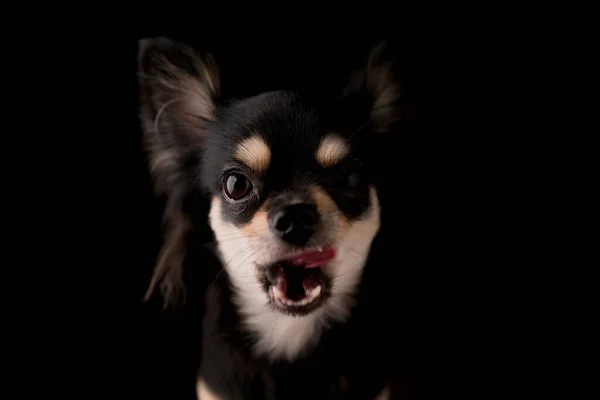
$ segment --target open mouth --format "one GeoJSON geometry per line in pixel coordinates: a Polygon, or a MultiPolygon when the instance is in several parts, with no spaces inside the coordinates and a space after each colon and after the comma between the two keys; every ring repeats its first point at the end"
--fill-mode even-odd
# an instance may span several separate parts
{"type": "Polygon", "coordinates": [[[335,251],[332,247],[321,251],[306,251],[275,263],[266,269],[267,289],[271,302],[276,308],[285,313],[295,315],[305,315],[317,309],[323,302],[326,296],[327,279],[321,268],[335,257],[335,251]]]}

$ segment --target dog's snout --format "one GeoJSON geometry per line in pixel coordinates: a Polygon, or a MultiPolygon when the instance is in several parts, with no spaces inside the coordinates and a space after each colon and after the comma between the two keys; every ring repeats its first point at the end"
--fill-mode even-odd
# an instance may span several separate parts
{"type": "Polygon", "coordinates": [[[315,232],[318,226],[320,218],[317,208],[314,204],[308,204],[304,203],[286,206],[272,213],[270,217],[270,225],[274,234],[283,240],[289,243],[300,246],[304,246],[315,232]]]}

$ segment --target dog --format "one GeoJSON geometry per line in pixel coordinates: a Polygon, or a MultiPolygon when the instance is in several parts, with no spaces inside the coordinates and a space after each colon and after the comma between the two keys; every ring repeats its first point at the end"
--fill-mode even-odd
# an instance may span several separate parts
{"type": "MultiPolygon", "coordinates": [[[[386,294],[376,290],[377,269],[386,263],[381,256],[382,204],[378,190],[381,180],[380,138],[392,131],[403,115],[403,90],[395,74],[393,61],[384,42],[374,47],[362,69],[351,76],[340,96],[329,99],[287,91],[272,91],[241,99],[226,99],[221,92],[221,76],[215,58],[164,37],[140,40],[138,59],[140,92],[140,117],[156,192],[165,197],[164,220],[165,237],[146,298],[160,285],[166,304],[175,304],[185,293],[182,276],[188,258],[186,241],[195,224],[193,195],[199,192],[209,205],[207,220],[215,242],[215,257],[219,272],[206,285],[202,340],[202,351],[197,390],[198,399],[372,399],[389,397],[385,344],[388,337],[384,321],[386,294]]],[[[208,268],[208,261],[190,267],[199,269],[208,268]]]]}

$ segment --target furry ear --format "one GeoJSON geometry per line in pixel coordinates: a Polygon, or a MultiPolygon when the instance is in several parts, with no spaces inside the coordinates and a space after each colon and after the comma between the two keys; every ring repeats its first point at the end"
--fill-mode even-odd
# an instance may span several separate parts
{"type": "Polygon", "coordinates": [[[165,134],[178,134],[187,135],[178,139],[193,139],[201,134],[203,121],[213,119],[215,105],[214,101],[219,93],[220,83],[219,72],[213,57],[209,55],[200,56],[191,47],[161,37],[140,40],[138,56],[139,76],[143,123],[146,133],[165,134]],[[169,132],[162,132],[164,127],[169,132]]]}
{"type": "Polygon", "coordinates": [[[219,72],[213,58],[209,55],[200,56],[192,48],[165,38],[140,39],[138,54],[138,68],[140,95],[140,117],[142,125],[144,142],[149,158],[150,170],[154,181],[155,191],[166,198],[164,214],[164,238],[153,276],[144,300],[149,300],[156,286],[160,284],[166,305],[178,300],[184,290],[182,280],[182,270],[184,258],[184,242],[191,226],[183,208],[183,203],[188,191],[188,181],[185,168],[187,162],[192,157],[197,157],[206,122],[214,118],[215,102],[219,94],[219,72]]]}
{"type": "Polygon", "coordinates": [[[354,74],[344,92],[345,97],[358,101],[364,107],[368,107],[370,121],[375,132],[389,132],[394,124],[402,119],[402,105],[400,104],[404,94],[398,79],[393,55],[386,42],[381,42],[372,49],[365,68],[354,74]]]}

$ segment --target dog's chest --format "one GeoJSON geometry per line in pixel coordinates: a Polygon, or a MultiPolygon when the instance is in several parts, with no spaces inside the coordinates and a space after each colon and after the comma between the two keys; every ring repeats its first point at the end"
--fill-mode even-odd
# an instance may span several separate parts
{"type": "Polygon", "coordinates": [[[220,399],[261,399],[270,400],[287,399],[291,400],[322,399],[373,399],[380,388],[371,371],[373,363],[358,357],[352,356],[352,351],[348,347],[326,346],[327,351],[317,351],[306,359],[292,363],[282,362],[271,363],[263,359],[253,357],[252,352],[246,352],[238,346],[221,342],[210,346],[213,351],[204,353],[201,371],[201,375],[206,386],[220,399]]]}
{"type": "Polygon", "coordinates": [[[375,349],[377,341],[370,337],[368,333],[352,328],[358,326],[369,326],[363,321],[359,324],[349,324],[325,331],[317,347],[310,352],[310,356],[293,362],[272,362],[263,357],[257,357],[253,350],[251,336],[242,327],[240,316],[231,302],[231,294],[227,284],[223,285],[218,284],[210,288],[204,322],[201,370],[200,374],[205,392],[213,394],[217,399],[262,399],[267,400],[290,399],[373,399],[382,388],[381,375],[380,371],[375,371],[383,364],[377,360],[383,353],[375,349]]]}
{"type": "Polygon", "coordinates": [[[287,365],[286,367],[274,366],[267,368],[257,366],[251,375],[244,373],[234,375],[226,376],[227,372],[223,371],[218,381],[212,380],[208,382],[204,377],[200,380],[205,399],[259,399],[272,400],[285,399],[289,400],[324,399],[373,399],[377,389],[369,380],[367,374],[363,377],[355,375],[334,374],[330,371],[340,371],[340,368],[332,367],[328,370],[322,367],[317,367],[306,371],[307,365],[287,365]]]}

